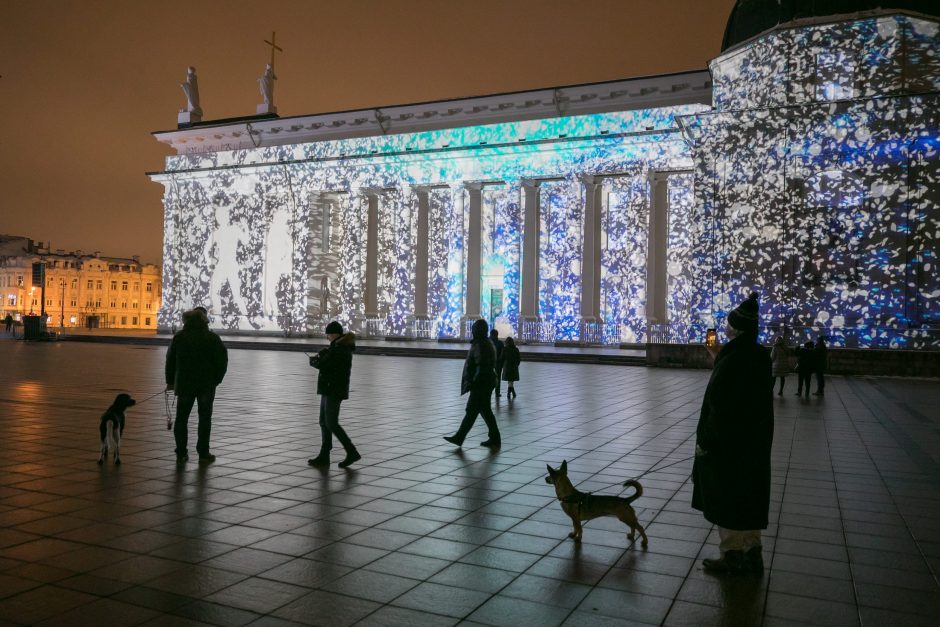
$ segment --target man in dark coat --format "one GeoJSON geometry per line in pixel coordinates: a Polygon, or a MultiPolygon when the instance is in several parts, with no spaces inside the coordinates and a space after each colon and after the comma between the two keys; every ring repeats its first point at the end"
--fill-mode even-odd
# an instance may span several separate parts
{"type": "Polygon", "coordinates": [[[353,352],[355,348],[355,335],[351,333],[344,333],[342,326],[338,321],[332,321],[327,325],[325,332],[330,342],[329,346],[310,358],[310,365],[319,370],[317,385],[317,393],[321,396],[319,420],[321,431],[321,449],[316,457],[308,460],[308,464],[315,467],[329,466],[333,434],[340,441],[345,451],[345,459],[337,465],[344,469],[362,458],[345,431],[339,424],[340,403],[348,398],[353,352]]]}
{"type": "Polygon", "coordinates": [[[194,403],[198,403],[197,452],[201,463],[210,463],[216,459],[210,452],[211,420],[216,387],[222,382],[227,370],[227,351],[218,335],[209,330],[207,313],[204,308],[198,307],[183,314],[183,329],[175,334],[166,356],[165,375],[167,390],[174,391],[178,398],[174,431],[176,446],[177,463],[182,465],[188,458],[188,421],[194,403]]]}
{"type": "Polygon", "coordinates": [[[797,359],[798,387],[796,395],[800,396],[805,393],[806,397],[810,396],[810,391],[812,375],[815,369],[816,356],[813,343],[810,339],[803,346],[796,349],[797,359]]]}
{"type": "Polygon", "coordinates": [[[488,324],[481,319],[474,322],[472,329],[472,341],[464,366],[461,385],[461,394],[470,393],[466,407],[465,416],[457,432],[452,436],[445,436],[444,440],[461,447],[467,435],[473,426],[478,415],[482,414],[488,429],[488,438],[480,446],[497,447],[501,445],[501,435],[490,404],[491,395],[496,384],[495,377],[496,349],[487,336],[488,324]]]}
{"type": "Polygon", "coordinates": [[[12,327],[13,329],[14,320],[11,314],[9,312],[4,319],[6,333],[11,333],[12,327]]]}
{"type": "Polygon", "coordinates": [[[817,340],[814,350],[814,370],[817,384],[817,388],[813,395],[824,396],[825,380],[825,373],[828,363],[828,353],[824,337],[820,336],[817,340]]]}
{"type": "Polygon", "coordinates": [[[503,359],[504,343],[500,340],[498,331],[495,328],[490,331],[490,338],[495,348],[496,353],[495,370],[496,377],[495,390],[495,395],[498,399],[501,396],[500,383],[503,366],[504,364],[503,359]]]}
{"type": "Polygon", "coordinates": [[[757,343],[758,303],[756,293],[728,315],[728,335],[731,339],[719,352],[705,393],[697,429],[696,453],[693,469],[693,507],[703,512],[706,519],[719,527],[721,559],[704,559],[704,569],[716,572],[763,572],[760,530],[767,528],[770,497],[770,460],[773,431],[773,416],[771,360],[767,350],[757,343]]]}

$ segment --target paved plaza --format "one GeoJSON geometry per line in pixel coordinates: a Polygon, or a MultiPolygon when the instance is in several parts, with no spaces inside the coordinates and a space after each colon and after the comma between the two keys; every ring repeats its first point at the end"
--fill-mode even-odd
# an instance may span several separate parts
{"type": "Polygon", "coordinates": [[[162,396],[164,348],[62,342],[36,345],[2,338],[0,345],[0,624],[81,625],[528,625],[934,625],[940,610],[940,385],[938,381],[834,377],[824,398],[797,399],[794,376],[776,406],[771,523],[764,540],[765,576],[719,578],[703,572],[700,558],[717,554],[715,529],[690,507],[690,472],[696,422],[708,372],[634,367],[522,362],[518,400],[497,405],[504,445],[495,453],[477,445],[487,435],[481,420],[461,450],[440,439],[456,430],[466,397],[459,397],[460,360],[363,356],[354,359],[351,399],[343,404],[341,419],[364,458],[349,470],[308,468],[306,460],[318,451],[315,374],[301,353],[231,350],[229,374],[218,392],[212,439],[215,464],[177,469],[162,396]],[[571,527],[545,480],[545,466],[567,459],[572,480],[583,490],[620,495],[622,481],[662,466],[641,478],[645,494],[634,504],[650,538],[648,550],[628,542],[623,524],[611,518],[588,522],[580,546],[566,537],[571,527]],[[99,417],[117,392],[127,390],[144,403],[129,410],[121,466],[96,466],[99,417]]]}

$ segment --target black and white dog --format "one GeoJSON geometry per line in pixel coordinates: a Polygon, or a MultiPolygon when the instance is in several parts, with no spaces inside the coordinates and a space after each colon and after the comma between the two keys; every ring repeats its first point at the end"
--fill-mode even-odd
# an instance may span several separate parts
{"type": "Polygon", "coordinates": [[[114,465],[121,464],[119,453],[121,438],[125,424],[125,410],[137,403],[129,394],[123,393],[117,395],[113,403],[102,416],[99,427],[101,442],[101,455],[98,461],[99,466],[104,462],[110,449],[114,451],[114,465]]]}

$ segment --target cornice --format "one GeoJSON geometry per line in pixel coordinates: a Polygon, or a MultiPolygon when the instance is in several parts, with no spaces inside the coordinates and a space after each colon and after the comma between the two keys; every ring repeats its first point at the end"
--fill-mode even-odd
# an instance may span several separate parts
{"type": "Polygon", "coordinates": [[[199,154],[273,146],[437,130],[462,127],[700,103],[711,104],[711,78],[707,70],[674,74],[423,103],[281,118],[262,116],[202,123],[196,126],[152,133],[157,140],[170,146],[179,154],[199,154]]]}

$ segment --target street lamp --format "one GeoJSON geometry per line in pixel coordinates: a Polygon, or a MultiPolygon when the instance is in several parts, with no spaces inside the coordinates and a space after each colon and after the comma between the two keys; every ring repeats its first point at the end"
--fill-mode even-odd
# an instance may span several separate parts
{"type": "Polygon", "coordinates": [[[60,329],[64,328],[64,307],[65,295],[66,283],[65,279],[60,279],[61,292],[60,309],[60,329]]]}
{"type": "Polygon", "coordinates": [[[35,288],[34,286],[30,288],[30,308],[29,315],[34,315],[33,305],[34,303],[34,294],[35,288]]]}

